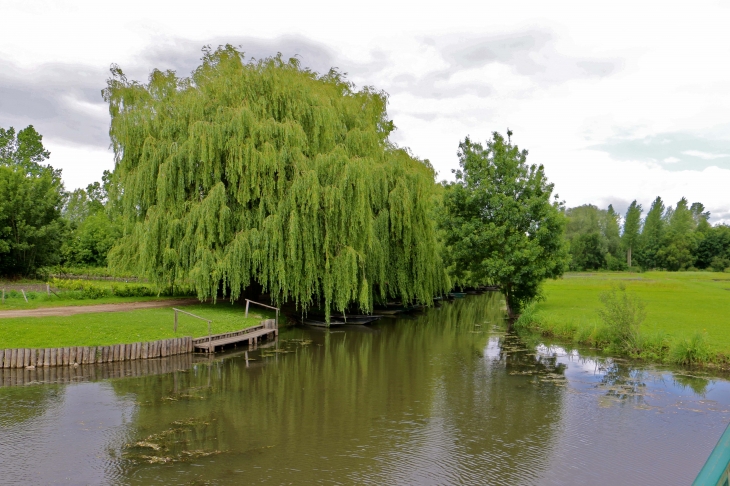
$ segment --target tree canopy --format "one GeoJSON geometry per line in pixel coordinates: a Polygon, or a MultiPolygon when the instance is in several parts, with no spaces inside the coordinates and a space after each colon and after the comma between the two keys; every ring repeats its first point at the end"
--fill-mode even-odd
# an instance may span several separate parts
{"type": "Polygon", "coordinates": [[[215,297],[220,291],[234,300],[252,283],[259,283],[278,302],[292,300],[304,308],[314,305],[341,310],[352,303],[369,310],[375,300],[389,298],[426,303],[448,286],[437,243],[431,204],[435,186],[431,165],[390,144],[388,137],[394,127],[386,113],[387,95],[370,87],[358,90],[334,69],[323,76],[302,67],[296,59],[270,58],[246,61],[242,52],[230,46],[204,50],[202,63],[189,78],[179,78],[174,72],[154,70],[145,84],[128,80],[116,65],[104,93],[112,118],[110,134],[116,157],[116,173],[122,190],[121,209],[126,231],[109,256],[113,266],[134,266],[160,285],[191,282],[200,298],[215,297]]]}
{"type": "Polygon", "coordinates": [[[51,166],[42,164],[51,154],[42,145],[42,137],[31,125],[16,134],[13,127],[6,129],[0,128],[0,275],[27,275],[32,273],[40,266],[56,263],[59,259],[58,251],[65,228],[60,216],[64,193],[59,170],[55,170],[51,166]]]}
{"type": "Polygon", "coordinates": [[[485,147],[467,137],[459,146],[459,162],[461,169],[456,172],[456,181],[448,185],[444,198],[445,213],[442,220],[447,248],[446,252],[454,266],[456,273],[468,271],[475,282],[499,284],[504,292],[510,312],[518,312],[525,303],[537,296],[542,280],[559,277],[567,267],[568,256],[564,239],[565,218],[557,201],[551,201],[553,186],[547,179],[542,165],[527,165],[527,151],[521,150],[495,131],[485,147]]]}

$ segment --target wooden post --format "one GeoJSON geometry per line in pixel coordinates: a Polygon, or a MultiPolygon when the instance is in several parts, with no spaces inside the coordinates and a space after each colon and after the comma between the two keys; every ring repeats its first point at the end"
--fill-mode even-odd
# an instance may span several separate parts
{"type": "Polygon", "coordinates": [[[175,334],[177,332],[178,324],[178,312],[175,308],[174,313],[174,330],[175,334]]]}
{"type": "Polygon", "coordinates": [[[6,303],[5,302],[5,289],[3,289],[2,292],[2,304],[6,303]]]}
{"type": "Polygon", "coordinates": [[[209,339],[208,351],[209,353],[214,351],[215,350],[211,350],[212,341],[211,328],[211,322],[209,319],[208,323],[208,327],[209,339]]]}
{"type": "Polygon", "coordinates": [[[249,304],[250,302],[247,298],[246,301],[246,306],[245,317],[248,318],[249,304]]]}
{"type": "Polygon", "coordinates": [[[47,295],[50,296],[50,286],[47,282],[47,295]]]}
{"type": "Polygon", "coordinates": [[[26,295],[23,289],[21,289],[21,292],[24,298],[26,303],[28,302],[27,296],[26,295]]]}

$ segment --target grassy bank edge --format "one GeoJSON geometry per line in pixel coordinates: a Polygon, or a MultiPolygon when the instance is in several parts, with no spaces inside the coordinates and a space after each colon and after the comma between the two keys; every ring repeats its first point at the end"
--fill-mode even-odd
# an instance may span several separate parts
{"type": "MultiPolygon", "coordinates": [[[[114,312],[78,314],[70,316],[6,318],[0,319],[0,349],[23,348],[53,348],[73,346],[101,346],[153,341],[185,336],[202,337],[207,335],[207,322],[183,314],[179,316],[178,331],[173,331],[174,313],[171,306],[148,309],[114,312]]],[[[274,313],[265,309],[256,309],[250,313],[248,318],[244,317],[245,307],[237,304],[223,303],[203,303],[185,306],[184,310],[212,321],[212,334],[216,334],[240,330],[259,324],[262,319],[274,318],[274,313]]]]}
{"type": "Polygon", "coordinates": [[[600,349],[606,352],[648,362],[665,364],[669,363],[674,364],[715,368],[726,370],[730,369],[730,356],[724,352],[716,350],[703,332],[696,331],[689,337],[676,337],[662,331],[641,332],[637,341],[629,350],[616,344],[613,330],[599,320],[585,317],[579,320],[571,319],[559,319],[547,312],[536,310],[537,304],[533,303],[527,306],[513,325],[517,333],[528,333],[550,338],[569,343],[600,349]]]}

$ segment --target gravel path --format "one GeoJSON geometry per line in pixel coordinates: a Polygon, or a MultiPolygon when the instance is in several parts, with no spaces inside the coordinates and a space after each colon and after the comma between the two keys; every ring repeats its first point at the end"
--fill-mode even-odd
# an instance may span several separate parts
{"type": "Polygon", "coordinates": [[[62,316],[69,316],[77,314],[128,311],[143,309],[177,306],[191,305],[201,302],[196,298],[186,298],[182,299],[173,299],[142,302],[134,302],[114,304],[105,304],[82,306],[51,307],[45,308],[18,310],[0,311],[0,318],[39,317],[62,316]]]}

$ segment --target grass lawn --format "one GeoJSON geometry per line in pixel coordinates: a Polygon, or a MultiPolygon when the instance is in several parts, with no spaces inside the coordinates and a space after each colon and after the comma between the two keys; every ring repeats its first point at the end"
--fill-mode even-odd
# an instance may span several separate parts
{"type": "Polygon", "coordinates": [[[29,295],[29,301],[26,303],[22,297],[18,298],[6,298],[5,304],[0,303],[0,311],[7,310],[17,310],[73,306],[85,306],[103,304],[110,304],[134,302],[144,302],[189,297],[189,296],[174,297],[168,296],[119,297],[115,296],[105,297],[94,299],[65,298],[63,293],[59,294],[64,297],[58,298],[52,294],[50,297],[44,294],[36,293],[33,295],[29,295]]]}
{"type": "Polygon", "coordinates": [[[673,339],[685,339],[698,331],[706,334],[709,343],[716,352],[730,355],[730,274],[706,272],[648,272],[639,274],[631,273],[569,273],[559,280],[546,282],[543,289],[546,300],[537,304],[534,310],[545,320],[553,322],[561,321],[580,327],[600,323],[597,311],[602,305],[599,299],[601,293],[620,283],[626,284],[627,291],[639,296],[646,304],[647,317],[642,326],[642,332],[650,333],[663,332],[673,339]]]}
{"type": "MultiPolygon", "coordinates": [[[[171,307],[119,312],[81,314],[64,317],[44,317],[6,318],[0,319],[0,348],[38,348],[76,346],[95,346],[139,342],[186,336],[200,337],[208,334],[207,322],[179,313],[177,334],[173,332],[174,312],[171,307]]],[[[258,324],[262,319],[273,317],[273,313],[257,309],[249,314],[249,318],[244,317],[245,307],[224,302],[213,304],[186,305],[182,310],[212,320],[212,333],[222,333],[241,329],[258,324]]],[[[101,299],[92,302],[100,303],[101,299]]]]}

